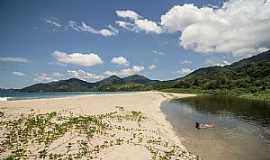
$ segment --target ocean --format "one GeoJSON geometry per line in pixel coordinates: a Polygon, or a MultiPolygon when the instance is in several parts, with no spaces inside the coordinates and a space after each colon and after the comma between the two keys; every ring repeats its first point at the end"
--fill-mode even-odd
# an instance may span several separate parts
{"type": "Polygon", "coordinates": [[[24,92],[6,91],[0,91],[0,101],[9,101],[22,100],[39,99],[54,98],[58,98],[74,96],[85,95],[107,95],[114,94],[133,93],[131,92],[42,92],[28,93],[24,92]]]}

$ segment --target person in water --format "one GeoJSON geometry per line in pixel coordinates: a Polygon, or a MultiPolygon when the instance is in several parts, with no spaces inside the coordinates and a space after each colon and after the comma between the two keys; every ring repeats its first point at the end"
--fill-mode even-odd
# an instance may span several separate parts
{"type": "Polygon", "coordinates": [[[197,122],[195,122],[195,128],[200,129],[214,128],[216,126],[214,124],[210,124],[206,123],[205,124],[197,122]]]}

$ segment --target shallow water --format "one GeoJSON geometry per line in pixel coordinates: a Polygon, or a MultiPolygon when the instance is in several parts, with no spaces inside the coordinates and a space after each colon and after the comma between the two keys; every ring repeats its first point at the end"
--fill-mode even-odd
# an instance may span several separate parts
{"type": "Polygon", "coordinates": [[[171,122],[174,127],[177,134],[182,137],[182,141],[189,151],[199,155],[202,159],[213,160],[270,160],[270,104],[263,102],[246,100],[232,97],[212,96],[201,96],[199,97],[186,98],[176,101],[164,102],[161,106],[162,111],[167,115],[167,119],[171,122]],[[195,129],[195,121],[213,123],[217,126],[211,129],[195,129]]]}

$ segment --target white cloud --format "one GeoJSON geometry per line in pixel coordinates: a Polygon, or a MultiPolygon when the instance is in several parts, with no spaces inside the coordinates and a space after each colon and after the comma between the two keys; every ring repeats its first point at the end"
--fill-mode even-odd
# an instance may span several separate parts
{"type": "Polygon", "coordinates": [[[147,33],[153,33],[160,34],[162,32],[162,28],[155,22],[145,19],[139,19],[135,21],[135,25],[141,30],[146,32],[147,33]]]}
{"type": "Polygon", "coordinates": [[[232,64],[231,63],[225,60],[223,60],[223,64],[228,65],[232,64]]]}
{"type": "Polygon", "coordinates": [[[204,65],[207,66],[221,66],[230,65],[231,63],[226,60],[212,59],[206,59],[204,65]]]}
{"type": "Polygon", "coordinates": [[[59,28],[63,26],[55,20],[57,19],[53,18],[55,19],[45,19],[45,22],[49,24],[59,28]]]}
{"type": "Polygon", "coordinates": [[[25,76],[25,74],[21,72],[13,71],[15,72],[12,72],[13,75],[20,76],[25,76]]]}
{"type": "Polygon", "coordinates": [[[34,81],[40,82],[44,83],[45,82],[57,81],[70,78],[77,78],[86,81],[94,81],[103,79],[105,77],[102,75],[97,75],[93,73],[87,72],[81,69],[77,69],[79,70],[67,70],[66,72],[62,73],[56,72],[50,73],[46,73],[36,74],[36,78],[35,76],[34,81]]]}
{"type": "Polygon", "coordinates": [[[140,72],[144,70],[144,66],[133,66],[132,70],[135,72],[140,72]]]}
{"type": "Polygon", "coordinates": [[[93,53],[86,54],[78,53],[72,53],[68,54],[64,52],[56,51],[55,50],[52,54],[57,60],[58,62],[67,64],[71,64],[83,66],[88,67],[100,64],[104,63],[103,62],[102,60],[97,54],[93,53]]]}
{"type": "Polygon", "coordinates": [[[129,64],[128,60],[124,57],[120,56],[121,57],[113,57],[111,61],[111,62],[115,64],[128,66],[129,64]]]}
{"type": "Polygon", "coordinates": [[[144,70],[144,66],[134,66],[131,68],[122,69],[118,71],[108,71],[104,72],[104,74],[110,76],[112,75],[116,75],[122,77],[132,75],[137,74],[143,71],[144,70]]]}
{"type": "Polygon", "coordinates": [[[53,77],[62,78],[66,75],[63,74],[58,72],[56,72],[52,73],[52,75],[53,77]]]}
{"type": "Polygon", "coordinates": [[[129,31],[138,32],[138,30],[135,25],[136,24],[124,21],[116,21],[115,23],[120,27],[125,29],[129,31]]]}
{"type": "Polygon", "coordinates": [[[45,19],[45,22],[56,27],[57,28],[61,28],[65,30],[70,29],[80,32],[87,32],[100,35],[105,37],[109,37],[117,35],[119,32],[116,28],[111,25],[109,25],[105,28],[99,29],[97,29],[93,27],[88,25],[84,22],[79,23],[75,21],[68,21],[68,23],[64,25],[63,25],[59,23],[55,21],[57,20],[51,19],[45,19]]]}
{"type": "Polygon", "coordinates": [[[110,70],[104,72],[104,74],[108,76],[117,75],[119,75],[119,72],[117,71],[108,71],[110,70]]]}
{"type": "Polygon", "coordinates": [[[68,73],[70,77],[72,77],[87,81],[98,80],[100,80],[104,78],[104,76],[93,74],[95,73],[90,73],[80,69],[78,70],[68,70],[67,73],[68,73]]]}
{"type": "Polygon", "coordinates": [[[74,30],[80,32],[81,31],[80,27],[81,26],[76,23],[78,22],[73,21],[69,21],[67,27],[69,27],[74,30]]]}
{"type": "Polygon", "coordinates": [[[88,25],[84,22],[81,22],[81,24],[76,23],[78,22],[73,21],[69,21],[69,22],[68,26],[74,30],[76,31],[89,32],[94,34],[98,34],[103,36],[106,37],[110,37],[118,34],[119,33],[117,29],[110,25],[109,24],[108,28],[101,29],[99,30],[92,27],[88,25]]]}
{"type": "Polygon", "coordinates": [[[139,31],[143,31],[147,33],[154,33],[159,34],[163,32],[163,30],[161,26],[157,23],[153,21],[147,19],[141,16],[135,12],[130,10],[119,10],[117,11],[116,12],[117,16],[121,18],[126,18],[126,20],[124,21],[116,21],[116,25],[117,24],[121,27],[130,31],[139,32],[139,31]]]}
{"type": "Polygon", "coordinates": [[[189,68],[182,68],[182,69],[176,72],[177,73],[181,75],[186,75],[192,72],[193,70],[189,68]]]}
{"type": "Polygon", "coordinates": [[[20,57],[0,57],[0,61],[4,62],[8,62],[23,63],[27,63],[30,61],[28,59],[20,57]]]}
{"type": "Polygon", "coordinates": [[[148,69],[151,70],[155,69],[156,67],[157,66],[153,64],[149,66],[148,69]]]}
{"type": "Polygon", "coordinates": [[[137,13],[131,10],[117,10],[116,13],[118,17],[124,18],[128,18],[134,20],[141,18],[141,16],[137,13]]]}
{"type": "Polygon", "coordinates": [[[115,33],[110,30],[106,29],[103,29],[98,32],[103,36],[108,37],[109,37],[117,34],[115,33]]]}
{"type": "Polygon", "coordinates": [[[270,49],[270,37],[268,33],[270,26],[270,0],[230,0],[225,2],[221,8],[215,8],[207,7],[199,8],[191,4],[186,4],[181,6],[177,5],[170,9],[165,15],[161,16],[161,24],[170,32],[180,32],[180,45],[186,49],[190,49],[196,52],[205,53],[229,53],[236,57],[244,57],[252,55],[264,49],[270,49]]]}
{"type": "Polygon", "coordinates": [[[111,25],[108,25],[108,27],[115,35],[119,33],[119,30],[111,25]]]}

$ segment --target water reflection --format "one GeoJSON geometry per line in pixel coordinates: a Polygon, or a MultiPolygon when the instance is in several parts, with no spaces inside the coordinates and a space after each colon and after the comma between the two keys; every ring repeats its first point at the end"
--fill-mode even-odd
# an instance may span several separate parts
{"type": "Polygon", "coordinates": [[[217,159],[222,160],[228,159],[233,160],[243,159],[250,160],[263,160],[270,159],[270,107],[269,103],[258,101],[243,100],[243,99],[231,97],[213,96],[203,96],[199,97],[196,97],[181,99],[171,102],[163,102],[161,109],[167,115],[167,119],[171,122],[177,132],[185,139],[184,144],[192,151],[200,155],[205,159],[213,160],[217,159]],[[196,121],[205,122],[211,122],[216,124],[216,128],[212,129],[200,130],[195,129],[194,124],[196,121]]]}
{"type": "Polygon", "coordinates": [[[248,122],[248,123],[252,123],[260,125],[263,127],[269,127],[270,125],[270,104],[266,102],[262,101],[260,101],[248,100],[239,98],[224,96],[198,96],[200,97],[192,98],[188,98],[176,100],[179,102],[183,102],[189,105],[197,110],[203,113],[220,115],[218,116],[223,117],[237,117],[248,122]]]}

